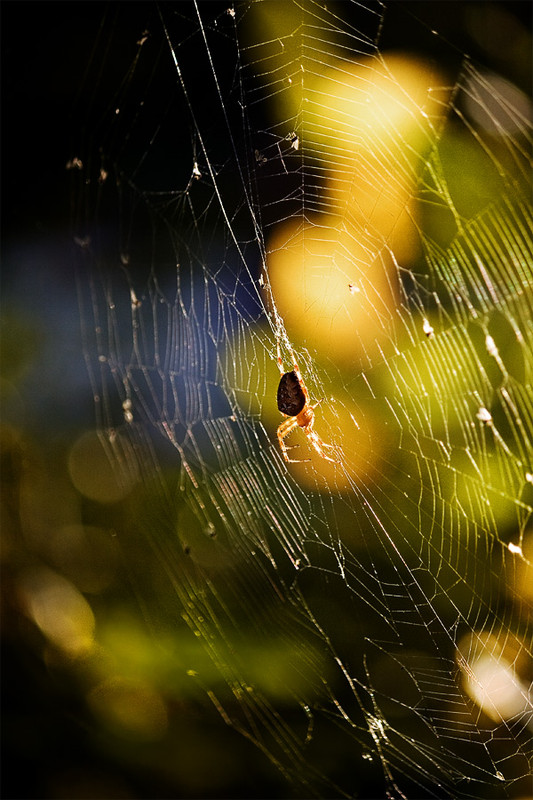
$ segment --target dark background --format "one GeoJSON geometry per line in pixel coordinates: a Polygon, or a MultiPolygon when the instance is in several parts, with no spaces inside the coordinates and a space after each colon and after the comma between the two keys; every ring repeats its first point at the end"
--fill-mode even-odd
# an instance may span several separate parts
{"type": "MultiPolygon", "coordinates": [[[[73,260],[72,232],[74,203],[67,164],[91,134],[92,115],[87,112],[88,89],[85,75],[103,18],[115,13],[117,4],[70,2],[2,2],[2,370],[4,379],[17,384],[17,395],[4,394],[3,417],[24,432],[25,449],[9,447],[10,439],[3,436],[2,474],[3,526],[11,526],[12,541],[2,562],[3,628],[2,632],[3,740],[3,797],[189,797],[191,786],[180,782],[179,774],[159,767],[156,755],[141,767],[134,757],[106,747],[95,732],[77,683],[68,670],[50,670],[43,660],[41,635],[20,612],[15,601],[17,569],[33,557],[20,543],[20,525],[15,506],[21,461],[36,450],[48,470],[62,471],[69,444],[78,432],[94,424],[93,401],[83,359],[73,260]]],[[[389,35],[383,46],[417,48],[416,26],[409,24],[410,12],[423,17],[447,39],[530,92],[530,70],[518,70],[506,46],[489,54],[472,35],[467,9],[487,7],[487,3],[421,3],[391,3],[390,16],[402,11],[388,26],[389,35]]],[[[246,765],[216,796],[284,796],[285,787],[260,753],[203,708],[204,718],[194,723],[200,750],[207,759],[223,740],[225,748],[239,750],[241,763],[246,765]]],[[[132,41],[157,21],[155,3],[127,3],[128,13],[119,15],[124,41],[132,41]]],[[[531,3],[505,3],[505,9],[531,30],[531,3]]],[[[126,575],[119,574],[116,595],[133,607],[137,602],[126,575]]],[[[206,15],[221,4],[199,3],[206,15]]],[[[187,729],[175,729],[176,741],[187,734],[187,729]]],[[[166,757],[170,762],[174,757],[170,741],[166,757]]],[[[201,788],[196,796],[208,796],[201,788]]]]}

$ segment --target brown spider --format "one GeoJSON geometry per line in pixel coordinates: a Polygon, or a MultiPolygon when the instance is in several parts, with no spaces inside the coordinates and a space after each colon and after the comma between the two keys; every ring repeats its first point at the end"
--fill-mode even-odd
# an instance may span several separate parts
{"type": "Polygon", "coordinates": [[[310,406],[308,392],[298,367],[294,354],[291,349],[293,365],[293,370],[285,373],[278,340],[277,347],[277,360],[281,375],[277,393],[277,404],[280,412],[289,418],[280,424],[277,430],[277,435],[282,455],[286,462],[296,463],[300,461],[307,461],[311,459],[290,459],[288,453],[288,449],[284,441],[285,437],[298,425],[302,428],[310,443],[320,456],[336,464],[336,460],[325,454],[324,449],[333,446],[324,443],[313,429],[314,419],[314,409],[321,401],[310,406]]]}

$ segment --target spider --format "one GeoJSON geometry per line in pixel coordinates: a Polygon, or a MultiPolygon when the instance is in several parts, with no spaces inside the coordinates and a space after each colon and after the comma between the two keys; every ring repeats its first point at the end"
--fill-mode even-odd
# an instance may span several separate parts
{"type": "Polygon", "coordinates": [[[277,403],[279,411],[289,418],[281,423],[276,431],[281,451],[285,461],[295,463],[302,461],[307,461],[311,459],[290,459],[284,440],[297,425],[302,428],[310,443],[320,456],[336,464],[336,460],[325,454],[324,449],[333,446],[324,443],[313,429],[314,419],[314,409],[321,401],[311,406],[309,402],[309,395],[293,353],[291,349],[293,368],[289,373],[284,371],[280,348],[278,340],[277,347],[277,360],[281,375],[277,393],[277,403]]]}

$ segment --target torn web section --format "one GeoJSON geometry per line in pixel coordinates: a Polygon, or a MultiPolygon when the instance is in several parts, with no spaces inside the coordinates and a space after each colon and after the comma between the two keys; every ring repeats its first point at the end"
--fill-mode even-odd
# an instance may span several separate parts
{"type": "MultiPolygon", "coordinates": [[[[251,3],[224,10],[184,4],[165,11],[149,36],[166,54],[165,106],[151,110],[152,129],[138,115],[153,83],[136,86],[124,150],[115,156],[119,179],[100,190],[120,199],[116,246],[97,250],[90,305],[96,339],[86,349],[95,362],[95,392],[104,404],[103,429],[120,465],[145,478],[138,524],[172,586],[164,613],[184,620],[201,645],[189,669],[224,718],[256,742],[302,792],[364,794],[374,780],[399,795],[478,796],[523,779],[528,770],[527,699],[521,671],[528,658],[527,610],[513,581],[520,573],[530,507],[530,331],[526,124],[508,134],[496,109],[510,107],[504,96],[488,109],[497,137],[482,130],[472,108],[486,108],[480,72],[463,59],[451,78],[431,69],[425,84],[408,82],[417,66],[387,54],[388,8],[344,3],[333,12],[316,3],[292,4],[282,20],[271,3],[251,3]],[[340,467],[303,461],[284,470],[276,443],[276,337],[288,368],[293,350],[316,408],[315,428],[339,451],[340,467]],[[186,169],[153,171],[175,133],[186,169]],[[516,692],[506,709],[490,694],[496,667],[516,692]],[[482,166],[470,173],[456,164],[471,165],[476,155],[482,166]],[[266,12],[258,26],[252,14],[266,12]]],[[[296,429],[290,439],[305,460],[306,437],[296,429]]]]}

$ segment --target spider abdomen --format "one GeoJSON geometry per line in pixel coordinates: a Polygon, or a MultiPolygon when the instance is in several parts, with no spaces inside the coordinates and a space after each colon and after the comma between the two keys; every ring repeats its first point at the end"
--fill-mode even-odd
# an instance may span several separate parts
{"type": "Polygon", "coordinates": [[[277,405],[280,412],[291,417],[296,416],[301,412],[305,405],[306,401],[306,397],[303,391],[299,380],[295,371],[293,370],[282,375],[279,384],[277,394],[277,405]]]}

